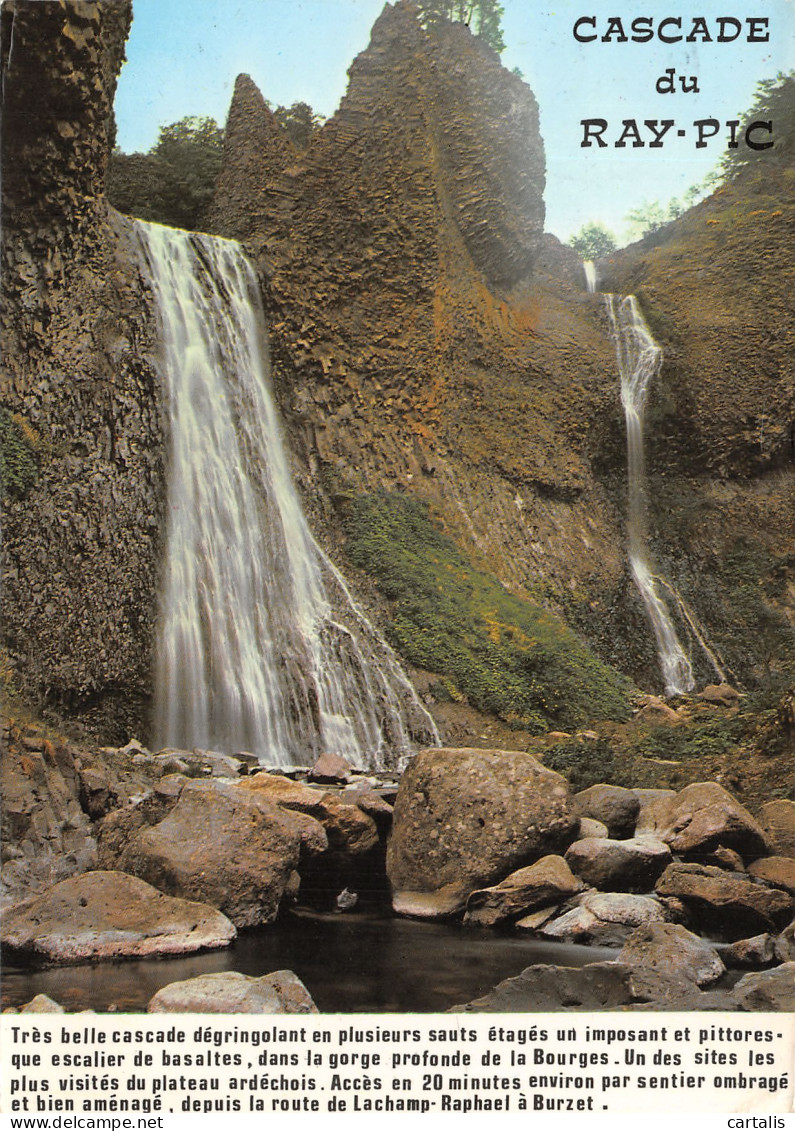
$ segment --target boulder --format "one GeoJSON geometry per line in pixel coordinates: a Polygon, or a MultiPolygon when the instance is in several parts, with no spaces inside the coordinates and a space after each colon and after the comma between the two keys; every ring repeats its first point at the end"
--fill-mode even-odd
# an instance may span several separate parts
{"type": "Polygon", "coordinates": [[[606,825],[599,821],[589,818],[581,817],[578,833],[578,839],[583,839],[595,837],[600,838],[609,838],[609,832],[606,825]]]}
{"type": "Polygon", "coordinates": [[[490,749],[430,749],[423,750],[414,758],[403,775],[395,805],[392,830],[387,850],[387,871],[393,894],[393,907],[397,913],[427,917],[448,915],[463,908],[471,891],[490,886],[518,868],[565,847],[576,833],[577,819],[570,809],[567,781],[562,776],[543,767],[535,758],[522,752],[490,749]]]}
{"type": "Polygon", "coordinates": [[[19,1009],[19,1014],[25,1014],[32,1013],[43,1014],[47,1013],[64,1014],[66,1011],[61,1005],[47,995],[40,993],[19,1009]]]}
{"type": "Polygon", "coordinates": [[[189,781],[182,789],[174,806],[160,822],[140,828],[119,852],[119,866],[169,893],[205,902],[223,911],[238,926],[251,926],[274,920],[292,873],[296,868],[307,833],[305,816],[288,812],[236,784],[225,784],[217,780],[189,781]]]}
{"type": "Polygon", "coordinates": [[[747,810],[716,782],[705,782],[688,785],[673,797],[656,802],[647,818],[652,817],[659,836],[678,854],[702,854],[710,852],[720,846],[733,849],[746,859],[768,854],[770,846],[764,831],[747,810]]]}
{"type": "Polygon", "coordinates": [[[496,886],[472,892],[467,901],[464,923],[477,926],[492,926],[507,919],[553,904],[561,903],[581,889],[582,884],[571,872],[564,859],[556,855],[548,855],[528,867],[517,870],[496,886]]]}
{"type": "Polygon", "coordinates": [[[257,1013],[298,1014],[318,1013],[317,1008],[303,983],[292,971],[283,970],[259,977],[254,977],[235,972],[226,972],[203,975],[163,986],[150,1000],[147,1007],[147,1013],[201,1013],[224,1014],[257,1013]]]}
{"type": "Polygon", "coordinates": [[[735,986],[732,995],[736,1008],[745,1011],[753,1011],[791,1013],[795,1010],[795,961],[789,961],[773,969],[746,974],[735,986]]]}
{"type": "Polygon", "coordinates": [[[659,895],[676,897],[684,903],[698,927],[718,932],[729,941],[734,941],[752,933],[761,933],[779,928],[791,918],[795,903],[788,893],[767,887],[744,874],[729,873],[719,868],[688,863],[674,863],[669,866],[657,882],[656,889],[659,895]]]}
{"type": "Polygon", "coordinates": [[[601,822],[607,827],[609,837],[616,839],[621,839],[632,836],[641,804],[633,791],[617,786],[606,784],[597,784],[574,795],[572,802],[573,809],[583,817],[601,822]]]}
{"type": "Polygon", "coordinates": [[[631,791],[640,803],[635,828],[635,835],[656,835],[660,832],[657,817],[660,807],[659,803],[676,796],[676,791],[668,789],[648,788],[638,788],[631,791]]]}
{"type": "Polygon", "coordinates": [[[776,960],[775,945],[775,939],[768,932],[759,935],[739,940],[721,948],[720,953],[722,959],[727,968],[734,968],[759,967],[772,964],[776,960]]]}
{"type": "Polygon", "coordinates": [[[764,804],[760,811],[760,824],[768,836],[776,853],[783,856],[795,857],[795,801],[781,799],[764,804]]]}
{"type": "Polygon", "coordinates": [[[321,783],[333,784],[337,783],[342,784],[350,781],[353,771],[348,762],[340,756],[332,753],[322,753],[309,772],[309,780],[321,783]]]}
{"type": "Polygon", "coordinates": [[[202,903],[170,897],[139,879],[121,872],[94,871],[62,881],[46,892],[19,903],[5,912],[0,933],[3,949],[16,958],[39,963],[73,963],[89,960],[177,955],[227,946],[236,936],[235,927],[222,913],[202,903]]]}
{"type": "Polygon", "coordinates": [[[668,917],[664,908],[658,900],[651,896],[622,893],[587,892],[578,899],[577,904],[540,926],[539,933],[542,937],[567,942],[590,945],[621,946],[637,927],[656,922],[664,922],[668,917]]]}
{"type": "Polygon", "coordinates": [[[772,856],[755,860],[747,867],[748,874],[764,881],[772,886],[785,890],[791,894],[795,894],[795,858],[782,856],[772,856]]]}
{"type": "Polygon", "coordinates": [[[637,967],[647,967],[670,976],[692,981],[701,986],[712,984],[721,978],[726,969],[716,949],[705,940],[693,934],[680,924],[656,922],[639,927],[632,933],[619,954],[618,961],[637,967]]]}
{"type": "Polygon", "coordinates": [[[577,841],[566,850],[565,859],[572,871],[588,884],[603,891],[619,891],[642,892],[652,890],[657,879],[671,862],[671,853],[667,845],[651,837],[641,837],[630,840],[618,840],[599,838],[588,838],[577,841]]]}
{"type": "Polygon", "coordinates": [[[774,939],[775,955],[779,962],[788,962],[795,961],[795,919],[774,939]]]}
{"type": "MultiPolygon", "coordinates": [[[[240,788],[270,799],[283,810],[301,813],[312,818],[323,826],[327,835],[329,847],[338,853],[355,856],[370,852],[379,843],[378,828],[374,819],[350,795],[324,791],[292,781],[280,775],[260,773],[240,783],[240,788]]],[[[364,802],[371,809],[374,803],[371,799],[364,802]]]]}
{"type": "Polygon", "coordinates": [[[579,968],[540,964],[529,967],[516,977],[507,979],[481,998],[451,1009],[451,1013],[485,1012],[492,1013],[575,1012],[623,1009],[643,1003],[652,1003],[659,1008],[680,1008],[684,999],[690,1008],[698,1008],[699,991],[693,983],[649,967],[637,967],[618,961],[589,964],[579,968]]]}
{"type": "Polygon", "coordinates": [[[739,692],[729,684],[723,683],[718,685],[708,685],[698,694],[697,698],[710,704],[728,708],[737,707],[739,702],[739,692]]]}

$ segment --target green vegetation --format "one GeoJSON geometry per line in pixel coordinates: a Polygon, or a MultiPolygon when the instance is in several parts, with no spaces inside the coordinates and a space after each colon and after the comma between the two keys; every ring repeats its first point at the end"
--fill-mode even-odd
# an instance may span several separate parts
{"type": "Polygon", "coordinates": [[[490,575],[473,567],[449,537],[432,521],[425,505],[404,495],[381,493],[354,499],[348,514],[348,554],[354,564],[374,577],[382,593],[391,603],[390,639],[407,661],[444,676],[445,697],[454,698],[464,695],[474,707],[493,714],[514,727],[539,734],[551,726],[577,727],[593,719],[623,719],[628,715],[631,686],[627,679],[597,659],[582,640],[557,617],[537,604],[511,594],[490,575]]]}
{"type": "Polygon", "coordinates": [[[4,500],[8,498],[17,499],[24,498],[35,482],[38,474],[39,466],[35,446],[35,434],[28,424],[20,416],[11,414],[7,409],[0,407],[0,497],[4,500]]]}
{"type": "Polygon", "coordinates": [[[612,232],[599,222],[587,222],[575,236],[570,239],[569,244],[584,260],[593,260],[610,254],[617,249],[617,241],[612,232]]]}
{"type": "Polygon", "coordinates": [[[123,213],[180,228],[201,229],[205,213],[213,195],[215,180],[221,168],[223,133],[213,118],[188,117],[160,128],[158,142],[147,154],[125,154],[117,151],[112,154],[108,170],[107,193],[110,203],[123,213]]]}
{"type": "MultiPolygon", "coordinates": [[[[146,153],[125,154],[117,150],[111,155],[107,181],[107,193],[110,203],[121,212],[144,219],[191,230],[202,230],[222,163],[224,132],[214,119],[206,117],[186,117],[177,122],[160,127],[158,142],[146,153]]],[[[273,115],[285,129],[297,148],[305,148],[323,120],[306,102],[295,102],[290,107],[278,106],[273,115]]]]}
{"type": "Polygon", "coordinates": [[[601,737],[596,739],[571,738],[556,744],[544,753],[543,762],[546,767],[564,775],[574,791],[579,791],[599,783],[624,784],[616,768],[614,752],[608,739],[601,737]]]}
{"type": "Polygon", "coordinates": [[[754,103],[742,117],[738,137],[744,137],[746,129],[753,122],[772,122],[772,132],[768,133],[764,130],[755,131],[752,138],[757,144],[773,141],[772,147],[765,150],[756,150],[742,143],[737,149],[727,149],[716,172],[715,181],[731,180],[746,168],[757,165],[760,160],[780,165],[790,164],[792,160],[793,142],[795,135],[795,70],[786,74],[780,71],[775,78],[762,81],[757,86],[754,103]]]}
{"type": "Polygon", "coordinates": [[[501,23],[504,12],[503,6],[494,0],[417,0],[421,23],[428,29],[432,29],[446,22],[463,22],[478,36],[500,54],[505,48],[501,23]]]}

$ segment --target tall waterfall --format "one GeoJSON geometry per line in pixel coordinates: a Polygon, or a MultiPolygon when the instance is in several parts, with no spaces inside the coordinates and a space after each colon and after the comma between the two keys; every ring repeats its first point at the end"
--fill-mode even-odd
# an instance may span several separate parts
{"type": "Polygon", "coordinates": [[[612,294],[604,295],[611,323],[621,384],[621,396],[626,421],[628,464],[628,528],[630,569],[655,634],[666,694],[671,695],[691,690],[695,686],[691,664],[680,643],[666,603],[659,591],[664,582],[655,572],[648,546],[646,484],[644,448],[644,417],[649,387],[662,365],[662,351],[654,340],[633,295],[622,298],[612,294]]]}
{"type": "Polygon", "coordinates": [[[384,767],[410,751],[413,741],[438,742],[436,730],[388,646],[356,606],[341,575],[312,537],[290,474],[271,390],[263,312],[255,275],[236,242],[137,222],[145,268],[157,300],[162,338],[162,377],[168,405],[169,463],[166,541],[156,662],[155,741],[161,746],[253,751],[265,763],[281,766],[303,764],[327,749],[359,767],[384,767]]]}

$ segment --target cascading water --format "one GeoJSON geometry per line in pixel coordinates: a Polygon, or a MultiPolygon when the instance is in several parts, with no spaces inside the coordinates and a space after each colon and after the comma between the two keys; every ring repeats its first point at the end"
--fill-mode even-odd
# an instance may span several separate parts
{"type": "Polygon", "coordinates": [[[170,453],[166,540],[156,664],[155,741],[161,746],[251,751],[269,765],[301,765],[325,749],[335,752],[357,767],[381,768],[411,751],[414,742],[439,742],[435,727],[389,648],[355,604],[342,577],[311,535],[290,475],[269,380],[264,319],[256,276],[237,243],[136,221],[145,267],[157,301],[163,342],[162,375],[167,397],[170,453]]]}
{"type": "MultiPolygon", "coordinates": [[[[633,295],[622,297],[606,293],[604,297],[610,319],[621,383],[621,396],[626,421],[628,464],[628,529],[630,569],[654,630],[666,693],[672,695],[691,690],[695,685],[692,666],[679,641],[667,606],[659,591],[661,580],[655,573],[648,550],[644,439],[644,417],[650,383],[659,371],[662,361],[662,351],[653,338],[633,295]]],[[[591,285],[586,271],[590,291],[591,285]]]]}

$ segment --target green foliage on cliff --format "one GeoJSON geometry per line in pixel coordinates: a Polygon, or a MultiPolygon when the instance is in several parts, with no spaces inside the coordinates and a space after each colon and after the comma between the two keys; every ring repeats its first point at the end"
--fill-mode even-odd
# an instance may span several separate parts
{"type": "Polygon", "coordinates": [[[753,138],[756,143],[773,143],[769,149],[757,150],[743,144],[734,149],[729,149],[722,159],[717,174],[717,179],[731,180],[746,168],[757,166],[759,161],[781,165],[791,164],[793,157],[793,140],[795,136],[795,70],[786,74],[780,71],[775,78],[758,83],[754,102],[741,119],[741,127],[738,137],[745,136],[746,129],[754,122],[770,122],[772,128],[770,133],[763,129],[754,132],[753,138]]]}
{"type": "Polygon", "coordinates": [[[416,0],[423,26],[432,29],[446,22],[463,22],[478,36],[500,54],[505,48],[501,23],[504,7],[495,0],[416,0]]]}
{"type": "Polygon", "coordinates": [[[14,416],[4,408],[0,406],[0,499],[15,498],[23,498],[34,484],[38,474],[38,462],[30,436],[19,417],[14,416]]]}
{"type": "Polygon", "coordinates": [[[593,260],[612,253],[618,247],[614,234],[600,222],[587,222],[575,236],[570,239],[569,244],[584,260],[593,260]]]}
{"type": "Polygon", "coordinates": [[[401,494],[380,493],[356,498],[348,509],[348,553],[354,564],[374,577],[381,592],[390,601],[392,617],[389,631],[393,645],[408,661],[446,677],[448,690],[465,695],[472,705],[524,730],[540,734],[550,726],[576,727],[596,718],[624,719],[628,713],[629,681],[596,658],[582,640],[557,617],[535,603],[510,594],[494,577],[473,567],[456,545],[433,523],[424,504],[401,494]]]}
{"type": "Polygon", "coordinates": [[[187,229],[201,229],[204,215],[213,195],[215,181],[221,167],[223,132],[212,118],[188,117],[161,128],[157,144],[146,154],[112,153],[109,165],[106,190],[110,203],[121,212],[147,220],[187,229]]]}

